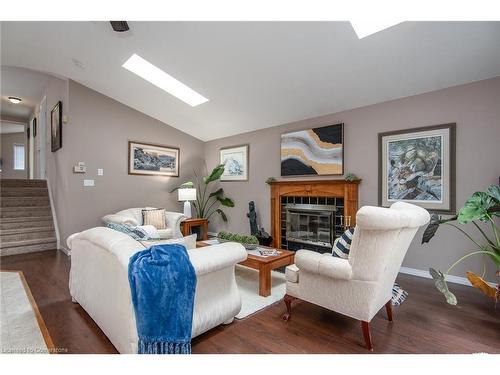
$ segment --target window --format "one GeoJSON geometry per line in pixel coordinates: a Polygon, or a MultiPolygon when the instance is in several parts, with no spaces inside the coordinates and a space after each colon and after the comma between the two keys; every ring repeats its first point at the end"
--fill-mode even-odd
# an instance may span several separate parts
{"type": "Polygon", "coordinates": [[[25,146],[22,144],[14,144],[14,170],[25,170],[25,146]]]}

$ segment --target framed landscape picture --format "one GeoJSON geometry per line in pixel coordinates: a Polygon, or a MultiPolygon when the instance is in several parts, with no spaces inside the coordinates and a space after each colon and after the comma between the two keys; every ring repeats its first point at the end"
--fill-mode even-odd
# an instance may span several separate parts
{"type": "Polygon", "coordinates": [[[343,160],[343,124],[338,124],[281,134],[281,176],[294,176],[317,175],[321,176],[330,175],[343,175],[344,171],[343,160]]]}
{"type": "Polygon", "coordinates": [[[220,149],[220,164],[225,164],[225,168],[220,180],[223,181],[247,181],[248,179],[249,160],[248,156],[249,152],[249,144],[243,145],[227,147],[220,149]]]}
{"type": "Polygon", "coordinates": [[[53,108],[51,111],[51,151],[54,152],[62,148],[62,103],[60,100],[53,108]]]}
{"type": "Polygon", "coordinates": [[[456,123],[417,128],[379,134],[379,205],[387,207],[398,201],[413,203],[434,212],[449,214],[455,214],[455,149],[456,123]]]}
{"type": "Polygon", "coordinates": [[[179,162],[180,152],[179,148],[161,145],[129,141],[128,146],[128,155],[129,163],[128,173],[132,175],[154,175],[178,177],[179,175],[179,162]]]}

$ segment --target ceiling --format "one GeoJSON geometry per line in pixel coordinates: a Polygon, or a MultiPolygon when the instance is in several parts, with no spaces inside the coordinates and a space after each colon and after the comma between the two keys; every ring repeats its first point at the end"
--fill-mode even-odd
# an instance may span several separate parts
{"type": "Polygon", "coordinates": [[[0,112],[2,116],[11,117],[27,121],[42,98],[45,89],[50,77],[48,74],[22,68],[7,66],[2,66],[0,70],[0,93],[1,97],[0,108],[0,112]],[[23,99],[19,104],[13,104],[8,99],[9,95],[23,99]]]}
{"type": "Polygon", "coordinates": [[[24,132],[25,128],[25,125],[9,121],[0,120],[0,134],[6,134],[24,132]]]}
{"type": "Polygon", "coordinates": [[[209,140],[439,89],[500,75],[500,22],[406,22],[359,40],[349,22],[129,22],[130,31],[123,34],[114,33],[108,22],[2,22],[1,61],[3,65],[21,66],[68,77],[200,139],[209,140]],[[138,54],[209,99],[206,103],[192,107],[120,67],[134,53],[138,54]]]}

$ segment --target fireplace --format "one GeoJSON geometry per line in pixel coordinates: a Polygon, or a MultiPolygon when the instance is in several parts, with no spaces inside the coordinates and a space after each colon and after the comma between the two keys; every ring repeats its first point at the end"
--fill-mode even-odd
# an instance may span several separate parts
{"type": "Polygon", "coordinates": [[[285,206],[286,214],[286,228],[285,237],[287,242],[297,242],[331,249],[335,236],[335,217],[336,207],[332,205],[306,204],[298,204],[292,203],[285,206]]]}
{"type": "Polygon", "coordinates": [[[359,181],[331,180],[326,181],[277,181],[271,183],[271,208],[272,234],[275,247],[291,250],[307,249],[322,253],[331,252],[334,240],[347,228],[355,225],[355,214],[357,210],[357,190],[359,181]]]}

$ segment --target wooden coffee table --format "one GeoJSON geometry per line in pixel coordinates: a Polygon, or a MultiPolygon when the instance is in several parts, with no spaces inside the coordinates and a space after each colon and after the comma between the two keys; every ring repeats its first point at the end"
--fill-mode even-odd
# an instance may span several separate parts
{"type": "MultiPolygon", "coordinates": [[[[286,250],[278,249],[280,253],[279,255],[266,257],[249,254],[246,260],[238,264],[257,270],[259,273],[259,295],[266,297],[271,294],[271,271],[274,269],[289,265],[294,263],[294,258],[295,252],[286,250]]],[[[197,241],[197,247],[205,247],[210,245],[206,244],[201,241],[197,241]]],[[[262,248],[267,248],[264,246],[258,246],[262,248]]]]}

